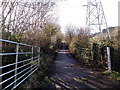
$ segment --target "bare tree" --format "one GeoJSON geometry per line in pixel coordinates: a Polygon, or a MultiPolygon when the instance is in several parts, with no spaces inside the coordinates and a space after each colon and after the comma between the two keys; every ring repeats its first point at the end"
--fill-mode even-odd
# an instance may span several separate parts
{"type": "Polygon", "coordinates": [[[14,2],[16,1],[12,2],[13,1],[2,2],[2,14],[1,18],[2,18],[1,22],[2,27],[2,31],[9,32],[11,32],[13,34],[22,34],[29,30],[41,30],[41,28],[43,24],[44,23],[49,19],[50,15],[48,12],[50,12],[54,4],[55,3],[53,3],[49,0],[41,0],[38,2],[22,2],[24,1],[14,2]]]}

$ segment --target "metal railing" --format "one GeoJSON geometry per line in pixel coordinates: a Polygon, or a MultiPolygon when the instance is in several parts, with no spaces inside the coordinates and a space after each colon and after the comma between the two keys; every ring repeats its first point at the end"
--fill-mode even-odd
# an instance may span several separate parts
{"type": "Polygon", "coordinates": [[[6,58],[9,54],[9,56],[11,55],[15,55],[15,62],[13,63],[8,64],[0,66],[0,69],[4,70],[6,68],[13,67],[10,70],[4,73],[1,73],[0,77],[2,80],[1,79],[0,85],[2,88],[3,90],[11,88],[9,89],[15,89],[17,87],[23,82],[33,73],[37,70],[38,70],[40,63],[40,47],[34,46],[29,45],[16,42],[6,40],[2,39],[0,39],[0,42],[9,43],[14,44],[15,46],[15,52],[17,53],[0,53],[0,56],[6,56],[6,58]],[[27,47],[32,51],[26,52],[20,52],[20,47],[23,46],[27,47]],[[24,60],[23,58],[23,60],[19,60],[19,56],[20,57],[19,55],[28,55],[30,56],[28,57],[24,60]],[[2,77],[6,75],[8,75],[9,76],[12,72],[12,75],[6,79],[2,79],[2,77]],[[10,83],[5,83],[9,81],[10,83]],[[4,87],[2,87],[3,83],[4,85],[4,87]],[[13,73],[14,71],[14,75],[13,73]],[[10,82],[11,80],[12,82],[10,82]]]}

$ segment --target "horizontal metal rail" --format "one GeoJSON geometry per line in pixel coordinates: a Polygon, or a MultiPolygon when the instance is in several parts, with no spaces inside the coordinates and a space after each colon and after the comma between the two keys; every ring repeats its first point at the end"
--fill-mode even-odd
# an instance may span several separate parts
{"type": "Polygon", "coordinates": [[[15,89],[17,87],[23,82],[32,74],[39,69],[37,68],[25,78],[14,87],[12,88],[15,89]]]}
{"type": "Polygon", "coordinates": [[[3,90],[8,89],[11,87],[13,89],[15,89],[17,87],[23,82],[33,73],[38,69],[40,65],[39,66],[40,62],[40,47],[29,45],[16,42],[2,39],[0,39],[0,43],[1,42],[11,43],[16,45],[16,53],[0,53],[0,56],[5,56],[5,57],[9,56],[13,57],[11,56],[16,55],[16,58],[14,63],[7,64],[3,66],[0,66],[0,70],[1,69],[5,70],[4,69],[12,66],[12,67],[9,71],[6,72],[1,74],[0,77],[1,78],[6,75],[10,76],[9,75],[10,73],[12,74],[12,71],[13,72],[14,72],[16,73],[12,75],[10,75],[12,76],[8,78],[3,80],[3,81],[0,82],[0,86],[3,86],[1,85],[5,84],[5,87],[3,87],[3,90]],[[19,47],[23,45],[23,46],[27,46],[26,49],[28,46],[30,50],[31,47],[31,52],[29,51],[30,52],[25,51],[27,52],[19,52],[19,47]],[[21,55],[25,55],[28,54],[32,56],[27,59],[21,60],[19,62],[19,60],[18,56],[21,55]],[[7,81],[10,81],[12,82],[10,83],[8,83],[6,84],[7,81]],[[22,63],[22,65],[18,66],[18,64],[19,64],[22,63]],[[14,79],[14,81],[12,81],[10,80],[14,79]],[[16,67],[14,68],[13,68],[14,65],[16,67]],[[18,71],[19,69],[19,73],[18,71]],[[34,55],[36,56],[33,56],[34,55]]]}
{"type": "MultiPolygon", "coordinates": [[[[32,62],[25,64],[22,66],[18,68],[14,69],[10,71],[0,75],[1,78],[3,76],[14,71],[22,68],[26,66],[31,64],[32,62]]],[[[39,60],[34,60],[37,61],[39,60]]]]}
{"type": "MultiPolygon", "coordinates": [[[[13,65],[22,63],[28,61],[32,60],[32,58],[27,59],[22,61],[18,61],[20,62],[10,64],[3,66],[0,67],[0,69],[3,68],[5,68],[13,65]]],[[[38,57],[34,57],[33,59],[37,58],[38,57]]]]}
{"type": "Polygon", "coordinates": [[[19,53],[4,53],[0,54],[1,55],[11,55],[22,54],[31,54],[31,52],[23,52],[19,53]]]}
{"type": "Polygon", "coordinates": [[[0,85],[8,81],[18,75],[29,69],[33,66],[39,64],[37,63],[38,64],[33,64],[33,65],[25,69],[13,76],[1,82],[0,85]]]}
{"type": "Polygon", "coordinates": [[[1,39],[0,40],[0,41],[9,43],[21,45],[31,47],[36,47],[38,46],[34,46],[25,44],[12,41],[1,39]]]}
{"type": "MultiPolygon", "coordinates": [[[[35,67],[31,69],[26,73],[24,74],[13,82],[4,88],[3,90],[8,88],[9,87],[17,81],[19,80],[26,75],[37,67],[38,66],[35,67]]],[[[15,85],[15,87],[16,87],[16,86],[15,85]]]]}

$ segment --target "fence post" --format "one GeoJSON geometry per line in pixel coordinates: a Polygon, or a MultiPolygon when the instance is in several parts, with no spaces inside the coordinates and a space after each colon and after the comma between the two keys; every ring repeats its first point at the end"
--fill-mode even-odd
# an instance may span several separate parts
{"type": "Polygon", "coordinates": [[[17,43],[16,48],[16,58],[15,71],[15,81],[14,86],[16,86],[16,85],[17,81],[16,83],[17,76],[17,72],[18,60],[18,55],[19,49],[19,45],[17,43]]]}
{"type": "Polygon", "coordinates": [[[92,51],[93,55],[93,59],[95,62],[97,68],[98,65],[98,44],[97,43],[93,43],[92,51]]]}
{"type": "Polygon", "coordinates": [[[110,51],[110,47],[107,47],[107,51],[108,61],[108,66],[109,72],[112,72],[111,65],[111,58],[110,51]]]}
{"type": "Polygon", "coordinates": [[[31,62],[31,73],[32,71],[32,65],[33,59],[33,55],[34,49],[33,51],[34,47],[32,45],[32,51],[31,49],[32,54],[31,57],[32,55],[31,59],[32,57],[31,62]]]}
{"type": "Polygon", "coordinates": [[[40,67],[40,47],[38,47],[38,61],[40,67]]]}

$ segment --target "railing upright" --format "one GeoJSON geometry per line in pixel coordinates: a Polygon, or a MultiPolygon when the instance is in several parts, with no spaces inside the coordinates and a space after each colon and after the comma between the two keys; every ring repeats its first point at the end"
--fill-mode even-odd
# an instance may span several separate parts
{"type": "Polygon", "coordinates": [[[108,69],[110,73],[112,72],[111,63],[111,56],[110,51],[110,47],[107,47],[107,51],[108,61],[108,69]]]}
{"type": "Polygon", "coordinates": [[[40,47],[38,47],[38,61],[40,67],[40,47]]]}
{"type": "Polygon", "coordinates": [[[18,61],[18,57],[19,49],[19,45],[17,43],[16,48],[16,58],[15,71],[15,81],[14,86],[16,86],[16,85],[17,81],[16,83],[17,75],[17,71],[18,61]]]}
{"type": "Polygon", "coordinates": [[[32,71],[32,67],[33,57],[34,47],[32,45],[32,48],[31,53],[32,51],[31,59],[32,57],[31,62],[31,73],[32,71]]]}

